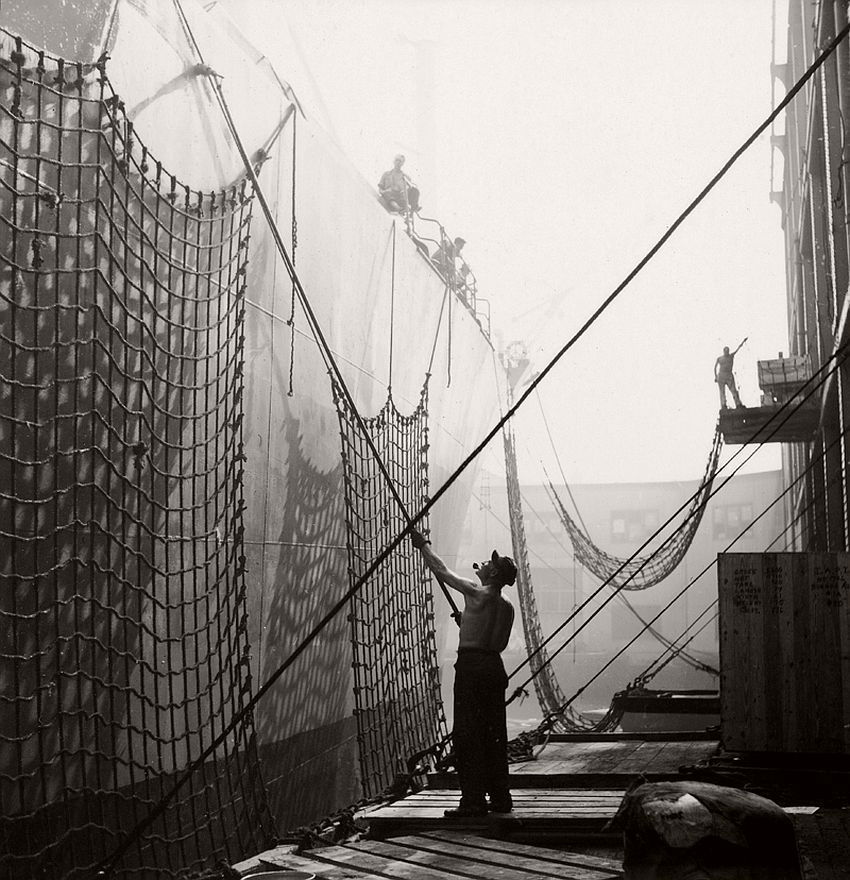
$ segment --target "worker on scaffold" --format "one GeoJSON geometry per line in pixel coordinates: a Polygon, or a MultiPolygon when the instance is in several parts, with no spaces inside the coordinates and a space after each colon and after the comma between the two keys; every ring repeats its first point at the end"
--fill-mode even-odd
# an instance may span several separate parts
{"type": "Polygon", "coordinates": [[[461,795],[459,807],[444,811],[447,817],[470,817],[511,811],[513,805],[509,785],[505,698],[508,680],[500,654],[507,645],[514,619],[514,607],[501,593],[503,587],[515,584],[517,570],[513,560],[494,551],[488,560],[473,565],[479,582],[465,578],[450,570],[419,532],[414,530],[410,533],[413,545],[419,549],[426,564],[440,581],[464,595],[464,605],[460,625],[457,661],[455,667],[453,744],[461,795]]]}
{"type": "Polygon", "coordinates": [[[399,154],[394,157],[393,167],[383,174],[378,184],[378,189],[382,202],[390,212],[405,214],[409,212],[416,212],[420,210],[419,200],[420,194],[418,189],[411,183],[410,179],[402,170],[405,160],[405,155],[399,154]]]}
{"type": "Polygon", "coordinates": [[[734,401],[737,408],[744,408],[736,386],[733,370],[734,364],[734,357],[747,340],[746,336],[732,354],[728,346],[724,347],[722,355],[717,358],[714,369],[715,381],[718,385],[721,409],[727,409],[726,394],[726,387],[730,389],[734,401]]]}

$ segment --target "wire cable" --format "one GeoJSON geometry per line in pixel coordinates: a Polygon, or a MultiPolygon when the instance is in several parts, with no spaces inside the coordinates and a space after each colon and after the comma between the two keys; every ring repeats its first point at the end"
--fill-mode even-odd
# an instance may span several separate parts
{"type": "MultiPolygon", "coordinates": [[[[97,867],[103,873],[112,873],[115,865],[132,843],[165,809],[179,789],[228,736],[233,729],[342,609],[405,537],[442,497],[527,400],[565,355],[585,334],[666,243],[687,218],[706,197],[740,157],[770,125],[832,54],[850,31],[849,23],[834,38],[789,91],[781,102],[732,155],[644,256],[554,356],[523,393],[417,513],[409,517],[408,526],[394,538],[343,596],[319,621],[211,743],[181,774],[155,807],[126,835],[124,840],[97,867]]],[[[270,208],[240,138],[219,82],[211,75],[210,83],[226,120],[273,236],[276,247],[296,288],[302,308],[324,354],[330,350],[285,248],[270,208]]],[[[375,449],[376,460],[394,495],[398,495],[375,449]]],[[[336,371],[342,388],[350,396],[333,358],[328,366],[336,371]]],[[[179,0],[174,1],[185,27],[189,26],[179,0]]],[[[203,64],[202,53],[189,28],[192,41],[203,64]]],[[[401,499],[396,499],[408,519],[401,499]]]]}
{"type": "MultiPolygon", "coordinates": [[[[744,465],[779,431],[792,415],[822,388],[844,359],[844,349],[838,349],[831,355],[823,366],[803,385],[801,390],[814,383],[796,404],[789,400],[782,404],[766,423],[762,431],[784,414],[784,418],[773,429],[737,466],[710,494],[709,498],[717,494],[744,465]]],[[[619,573],[631,559],[635,558],[672,520],[683,509],[684,505],[661,526],[614,574],[601,584],[595,592],[544,640],[537,650],[541,650],[559,634],[619,573]]],[[[601,611],[616,593],[592,613],[589,618],[576,628],[563,644],[549,656],[549,662],[585,628],[601,611]]],[[[512,701],[539,672],[540,667],[532,676],[515,690],[508,703],[512,701]]],[[[534,652],[509,675],[509,679],[515,675],[527,664],[537,652],[534,652]]],[[[723,467],[728,467],[743,450],[743,445],[723,467]]],[[[617,587],[617,591],[622,589],[627,581],[617,587]]],[[[652,559],[651,554],[643,564],[652,559]]]]}
{"type": "MultiPolygon", "coordinates": [[[[543,724],[555,724],[558,718],[577,698],[639,639],[643,633],[639,632],[625,645],[562,706],[557,711],[550,714],[543,724]]],[[[742,530],[726,547],[723,552],[727,552],[761,519],[780,501],[791,491],[794,487],[820,460],[813,459],[789,485],[774,499],[765,507],[763,511],[742,530]]],[[[716,558],[707,565],[675,596],[668,603],[649,623],[654,623],[701,577],[717,564],[716,558]]],[[[850,427],[840,434],[824,449],[824,453],[840,442],[850,431],[850,427]]],[[[565,647],[567,643],[561,646],[550,656],[550,660],[565,647]]]]}

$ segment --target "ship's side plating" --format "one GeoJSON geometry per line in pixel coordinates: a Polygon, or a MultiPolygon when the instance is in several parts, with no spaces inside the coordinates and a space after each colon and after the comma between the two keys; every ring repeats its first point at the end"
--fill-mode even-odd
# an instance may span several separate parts
{"type": "MultiPolygon", "coordinates": [[[[0,24],[47,51],[88,53],[87,63],[109,48],[109,76],[140,139],[169,172],[202,192],[230,186],[244,173],[207,78],[220,73],[239,132],[252,159],[258,162],[260,184],[291,252],[303,287],[360,413],[377,413],[390,391],[400,411],[414,410],[429,371],[430,487],[440,487],[497,418],[504,385],[490,342],[472,313],[455,299],[405,233],[402,221],[388,214],[321,127],[213,8],[210,15],[186,1],[184,22],[173,3],[120,1],[93,5],[86,15],[65,4],[45,3],[39,17],[24,3],[4,3],[0,24]]],[[[254,685],[265,680],[349,586],[339,429],[325,358],[311,333],[264,219],[255,211],[249,242],[244,334],[244,509],[245,603],[254,685]]],[[[255,712],[262,772],[279,830],[293,828],[355,801],[363,793],[358,779],[348,623],[341,613],[265,696],[255,712]]],[[[456,552],[475,468],[470,468],[432,510],[433,541],[448,557],[456,552]]],[[[166,772],[177,771],[194,757],[188,732],[175,728],[166,772]]],[[[140,666],[129,686],[142,687],[140,666]]]]}

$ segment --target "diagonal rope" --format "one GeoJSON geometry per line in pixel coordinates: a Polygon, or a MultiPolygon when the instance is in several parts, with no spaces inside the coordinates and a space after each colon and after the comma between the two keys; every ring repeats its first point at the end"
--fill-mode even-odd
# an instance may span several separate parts
{"type": "MultiPolygon", "coordinates": [[[[776,434],[798,409],[807,405],[809,399],[816,395],[829,380],[832,374],[839,369],[844,360],[844,350],[838,349],[828,358],[826,362],[803,386],[800,392],[803,396],[795,403],[789,400],[779,407],[764,426],[763,431],[778,419],[779,421],[772,430],[737,466],[733,471],[713,493],[719,492],[739,470],[776,434]],[[811,386],[803,395],[803,389],[811,386]]],[[[550,661],[572,641],[602,610],[613,597],[612,595],[583,622],[550,657],[550,661]]],[[[573,620],[577,613],[584,609],[591,600],[596,597],[607,584],[603,583],[582,605],[550,635],[546,642],[550,641],[573,620]]],[[[508,702],[516,698],[532,679],[533,675],[518,687],[508,702]]],[[[710,565],[685,587],[685,591],[711,567],[710,565]]],[[[522,663],[514,670],[509,677],[514,675],[526,664],[522,663]]],[[[740,449],[724,467],[728,466],[741,452],[740,449]]],[[[659,615],[647,624],[652,625],[659,615]]],[[[785,490],[779,497],[783,497],[789,490],[785,490]]],[[[644,545],[652,540],[656,536],[652,536],[644,545]]],[[[658,531],[666,527],[666,522],[658,531]]],[[[642,546],[636,553],[642,551],[642,546]]],[[[641,630],[638,635],[643,635],[641,630]]]]}
{"type": "MultiPolygon", "coordinates": [[[[719,182],[738,159],[772,123],[832,54],[850,31],[849,24],[840,31],[765,120],[743,143],[678,217],[657,242],[555,355],[514,404],[468,455],[422,508],[411,517],[409,525],[390,542],[355,583],[313,628],[282,664],[271,674],[244,708],[205,751],[178,779],[171,790],[164,795],[159,805],[132,830],[124,841],[102,865],[111,870],[116,860],[126,851],[133,839],[159,815],[180,787],[226,737],[232,728],[263,696],[359,590],[372,574],[441,498],[526,401],[568,351],[578,342],[719,182]]],[[[219,83],[212,77],[212,85],[240,153],[280,255],[298,290],[300,300],[313,330],[323,345],[327,345],[286,251],[267,201],[240,139],[219,83]]],[[[181,13],[180,0],[174,0],[181,13]]],[[[333,363],[332,353],[327,349],[333,363]]]]}
{"type": "MultiPolygon", "coordinates": [[[[822,457],[850,433],[850,426],[824,448],[823,455],[813,459],[789,485],[774,499],[726,546],[722,552],[727,552],[777,504],[794,489],[795,485],[809,473],[816,465],[820,465],[822,457]]],[[[643,635],[643,631],[639,632],[611,658],[556,712],[545,718],[535,733],[540,736],[555,723],[558,716],[568,708],[572,703],[643,635]]],[[[649,623],[654,624],[678,599],[686,593],[695,582],[717,564],[716,556],[675,596],[653,618],[649,623]]]]}
{"type": "MultiPolygon", "coordinates": [[[[810,399],[828,382],[832,373],[840,367],[844,360],[845,354],[843,349],[837,349],[826,361],[803,385],[800,390],[802,397],[785,401],[771,416],[760,430],[764,437],[736,467],[730,476],[724,478],[720,486],[713,490],[712,496],[716,494],[728,483],[732,476],[758,452],[764,444],[770,441],[798,409],[806,405],[810,399]]],[[[653,542],[685,507],[693,496],[676,511],[651,535],[635,551],[626,562],[632,561],[653,542]]],[[[607,580],[546,639],[547,643],[557,635],[609,584],[607,580]]],[[[745,447],[741,446],[725,464],[718,469],[718,474],[729,467],[743,452],[745,447]]],[[[525,661],[516,668],[509,677],[513,677],[525,665],[525,661]]]]}

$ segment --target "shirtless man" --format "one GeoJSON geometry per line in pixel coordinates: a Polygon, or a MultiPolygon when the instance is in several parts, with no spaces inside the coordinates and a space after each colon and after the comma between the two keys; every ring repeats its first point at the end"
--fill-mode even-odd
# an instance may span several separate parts
{"type": "Polygon", "coordinates": [[[512,808],[508,771],[505,696],[508,681],[500,654],[507,645],[514,618],[514,607],[501,594],[502,587],[514,584],[517,570],[513,560],[494,551],[488,560],[473,565],[479,582],[465,578],[450,570],[419,532],[413,530],[411,537],[415,548],[419,549],[427,566],[445,584],[463,594],[464,606],[461,618],[454,688],[454,718],[453,743],[461,793],[459,807],[445,811],[445,816],[456,817],[482,816],[489,812],[509,812],[512,808]]]}
{"type": "Polygon", "coordinates": [[[732,354],[728,346],[723,348],[723,354],[716,359],[714,370],[714,377],[719,389],[721,409],[727,409],[726,396],[726,386],[730,389],[737,409],[743,407],[736,385],[733,372],[734,364],[734,357],[747,340],[746,336],[732,354]]]}

